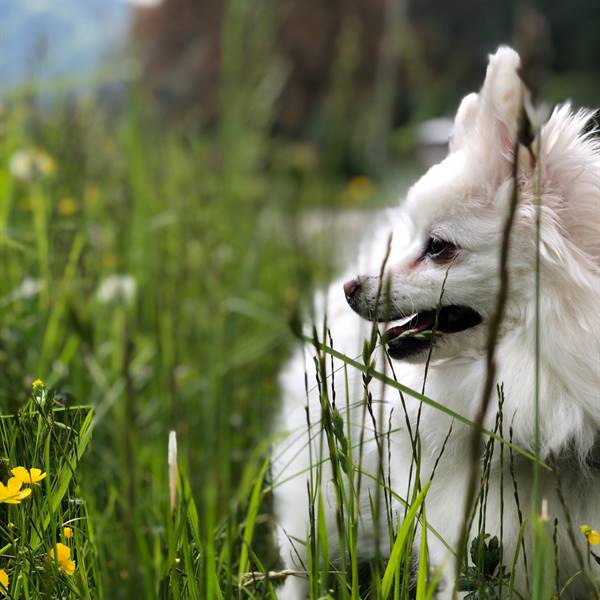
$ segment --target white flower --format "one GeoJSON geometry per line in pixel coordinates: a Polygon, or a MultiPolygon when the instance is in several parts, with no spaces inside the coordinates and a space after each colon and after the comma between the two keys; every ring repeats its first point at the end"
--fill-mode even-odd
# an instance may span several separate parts
{"type": "Polygon", "coordinates": [[[97,291],[97,298],[100,303],[107,304],[114,302],[130,303],[135,297],[137,289],[137,284],[135,278],[130,275],[123,275],[113,274],[102,280],[97,291]]]}
{"type": "Polygon", "coordinates": [[[548,502],[546,498],[542,498],[541,505],[540,517],[541,521],[545,522],[549,522],[550,518],[548,510],[548,502]]]}
{"type": "Polygon", "coordinates": [[[20,285],[0,300],[0,307],[4,307],[20,300],[28,300],[37,296],[44,286],[44,282],[41,280],[29,277],[25,277],[22,281],[20,285]]]}
{"type": "Polygon", "coordinates": [[[24,148],[14,152],[10,159],[9,166],[10,172],[15,178],[26,181],[50,175],[54,173],[56,166],[54,161],[51,156],[42,150],[35,148],[24,148]]]}
{"type": "Polygon", "coordinates": [[[25,277],[22,281],[20,287],[15,291],[19,298],[25,299],[29,299],[35,297],[41,290],[44,286],[44,282],[42,280],[29,277],[25,277]]]}
{"type": "Polygon", "coordinates": [[[174,511],[176,504],[177,478],[177,445],[176,432],[172,429],[169,433],[168,442],[168,455],[169,489],[170,505],[171,511],[174,511]]]}

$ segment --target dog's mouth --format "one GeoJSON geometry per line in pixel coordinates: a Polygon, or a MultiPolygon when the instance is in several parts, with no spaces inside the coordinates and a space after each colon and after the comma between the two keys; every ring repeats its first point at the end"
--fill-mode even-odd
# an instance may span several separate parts
{"type": "Polygon", "coordinates": [[[383,340],[387,345],[389,355],[395,359],[404,359],[422,352],[434,345],[437,339],[445,335],[460,332],[479,325],[483,320],[481,315],[476,311],[466,306],[451,305],[442,307],[438,310],[434,309],[417,313],[405,323],[390,328],[383,334],[383,340]]]}

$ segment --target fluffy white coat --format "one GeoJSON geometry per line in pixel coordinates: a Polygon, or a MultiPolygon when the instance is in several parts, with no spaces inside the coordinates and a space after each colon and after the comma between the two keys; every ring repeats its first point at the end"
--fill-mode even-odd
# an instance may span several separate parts
{"type": "MultiPolygon", "coordinates": [[[[540,140],[533,143],[535,160],[522,148],[518,155],[519,204],[511,237],[509,297],[497,347],[497,382],[505,385],[504,434],[512,424],[515,444],[533,450],[535,403],[535,322],[536,197],[541,196],[541,267],[539,393],[540,457],[547,458],[551,453],[563,458],[562,485],[573,524],[600,524],[600,468],[588,467],[600,426],[600,147],[592,135],[583,133],[592,114],[563,105],[555,109],[541,130],[540,140]]],[[[361,284],[354,308],[362,314],[377,312],[375,289],[380,285],[378,274],[391,235],[391,251],[384,274],[393,311],[406,315],[436,307],[446,275],[443,303],[468,306],[484,317],[481,325],[443,336],[434,347],[425,387],[426,395],[472,420],[477,416],[485,374],[485,345],[498,291],[501,238],[512,191],[511,172],[519,111],[526,92],[518,75],[521,60],[513,50],[502,46],[491,58],[480,94],[470,94],[460,104],[448,156],[416,182],[399,208],[390,210],[367,237],[347,276],[334,283],[317,301],[322,319],[326,311],[334,347],[349,356],[358,357],[371,326],[348,306],[341,283],[354,277],[361,284]],[[451,241],[458,249],[449,269],[422,255],[431,236],[451,241]]],[[[287,566],[298,569],[305,557],[303,545],[292,540],[307,540],[309,519],[306,483],[311,462],[305,412],[307,397],[313,424],[312,463],[319,461],[318,426],[320,407],[311,347],[306,347],[289,362],[281,377],[284,400],[280,429],[289,433],[274,449],[275,504],[282,557],[287,566]],[[304,386],[305,371],[309,382],[308,398],[304,386]]],[[[469,450],[472,429],[455,422],[426,500],[428,522],[454,548],[462,524],[465,490],[470,465],[469,450]]],[[[391,410],[391,485],[400,496],[406,497],[412,450],[398,392],[371,382],[373,397],[384,404],[378,428],[386,431],[391,410]]],[[[500,494],[504,494],[503,540],[506,555],[513,557],[519,529],[511,478],[506,468],[503,493],[500,489],[499,451],[495,452],[490,478],[486,531],[495,536],[500,532],[500,494]]],[[[421,475],[427,481],[448,432],[452,419],[423,404],[420,431],[423,452],[421,475]]],[[[549,517],[559,517],[560,570],[564,581],[578,570],[575,553],[566,533],[565,514],[555,494],[556,477],[544,471],[541,482],[541,496],[547,499],[549,517]]],[[[455,567],[452,554],[433,534],[428,536],[431,565],[443,568],[444,574],[437,598],[452,597],[455,567]]],[[[423,385],[426,353],[405,362],[391,362],[398,381],[420,392],[423,385]]],[[[366,560],[374,555],[374,535],[368,496],[374,491],[365,477],[363,486],[360,549],[366,560]]],[[[532,467],[526,459],[515,457],[516,477],[524,515],[530,516],[532,467]]],[[[358,405],[350,414],[358,440],[363,396],[361,375],[350,370],[349,398],[358,405]]],[[[328,508],[331,552],[335,556],[335,499],[326,461],[322,483],[328,508]]],[[[368,418],[363,468],[375,474],[379,460],[368,418]]],[[[299,577],[289,577],[279,596],[292,600],[306,598],[306,581],[299,577]]],[[[336,359],[328,381],[342,400],[345,394],[344,370],[336,359]]],[[[567,589],[562,598],[584,598],[585,578],[580,575],[567,589]]],[[[408,417],[414,426],[420,403],[405,394],[408,417]]],[[[499,402],[494,394],[484,425],[493,429],[499,402]]],[[[377,351],[378,369],[390,373],[390,367],[381,349],[377,351]]],[[[524,569],[520,561],[517,584],[527,598],[524,569]]],[[[380,535],[382,551],[388,552],[387,534],[380,535]]]]}

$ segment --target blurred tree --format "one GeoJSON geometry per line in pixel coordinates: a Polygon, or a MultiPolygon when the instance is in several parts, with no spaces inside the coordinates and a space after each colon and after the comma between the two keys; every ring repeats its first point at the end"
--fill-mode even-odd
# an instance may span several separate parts
{"type": "MultiPolygon", "coordinates": [[[[552,99],[571,93],[589,103],[599,88],[596,56],[600,48],[595,26],[600,20],[600,5],[594,0],[575,0],[571,2],[531,0],[454,0],[281,0],[272,4],[271,23],[275,29],[270,59],[285,64],[285,79],[280,91],[273,121],[273,131],[291,137],[307,137],[327,145],[333,136],[344,148],[351,147],[374,160],[385,159],[386,135],[392,129],[452,110],[464,94],[478,87],[488,54],[502,43],[513,43],[523,54],[527,79],[536,88],[546,81],[544,89],[552,99]],[[343,140],[327,131],[330,126],[339,127],[343,119],[343,140]],[[345,97],[350,106],[340,107],[341,97],[345,97]]],[[[229,3],[218,0],[165,0],[156,7],[139,9],[133,31],[142,53],[144,80],[168,116],[216,123],[221,109],[219,93],[224,20],[229,3]]],[[[246,21],[240,31],[243,36],[257,27],[264,16],[264,2],[247,1],[246,21]]],[[[267,71],[268,65],[248,64],[246,68],[267,71]]]]}
{"type": "Polygon", "coordinates": [[[145,81],[166,111],[177,111],[184,107],[188,110],[201,106],[206,115],[214,115],[216,110],[219,67],[219,45],[224,3],[219,0],[166,0],[158,5],[138,8],[133,32],[136,40],[141,44],[145,81]]]}

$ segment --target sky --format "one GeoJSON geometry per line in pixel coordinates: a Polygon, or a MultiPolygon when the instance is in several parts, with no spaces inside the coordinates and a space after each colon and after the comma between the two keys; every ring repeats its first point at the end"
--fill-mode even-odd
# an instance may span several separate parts
{"type": "Polygon", "coordinates": [[[0,90],[12,89],[19,84],[32,79],[36,81],[67,80],[90,77],[101,68],[118,71],[125,56],[123,52],[134,4],[144,5],[155,4],[156,0],[0,0],[0,90]]]}

